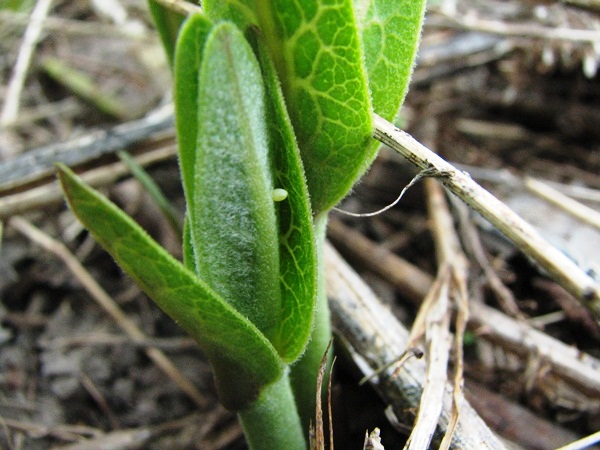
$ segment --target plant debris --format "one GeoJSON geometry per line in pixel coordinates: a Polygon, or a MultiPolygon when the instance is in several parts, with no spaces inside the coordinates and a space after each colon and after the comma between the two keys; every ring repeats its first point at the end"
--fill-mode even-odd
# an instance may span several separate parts
{"type": "MultiPolygon", "coordinates": [[[[91,1],[54,2],[42,20],[18,100],[18,113],[0,131],[0,448],[14,449],[148,448],[149,449],[246,449],[236,418],[218,406],[209,364],[191,341],[149,301],[67,212],[48,171],[52,168],[53,151],[68,147],[78,169],[127,210],[150,234],[179,256],[179,237],[136,181],[131,179],[115,152],[125,149],[145,166],[182,218],[184,212],[168,108],[170,76],[143,0],[116,1],[126,15],[111,15],[94,8],[91,1]],[[93,299],[78,277],[53,253],[43,249],[20,228],[24,221],[67,249],[144,336],[133,339],[93,299]],[[48,73],[48,60],[83,74],[96,90],[118,102],[117,114],[106,114],[92,97],[79,94],[65,79],[48,73]],[[203,399],[201,408],[148,354],[162,352],[203,399]],[[11,177],[18,161],[22,175],[11,177]]],[[[442,442],[453,404],[460,404],[456,421],[479,424],[480,416],[495,433],[525,448],[554,449],[594,433],[600,427],[600,325],[583,306],[492,227],[447,195],[453,219],[434,232],[435,216],[425,207],[433,194],[420,182],[409,189],[397,206],[372,218],[332,215],[328,237],[385,305],[376,320],[387,320],[393,313],[405,346],[390,356],[368,339],[397,339],[390,329],[379,328],[365,338],[366,350],[353,343],[343,315],[336,316],[338,358],[332,389],[334,433],[337,448],[360,448],[368,428],[371,448],[403,448],[420,409],[418,390],[429,377],[426,363],[440,350],[448,361],[448,374],[432,383],[443,383],[443,426],[435,428],[434,443],[442,442]],[[453,334],[462,328],[454,295],[464,289],[469,303],[462,357],[453,334]],[[435,303],[419,314],[422,302],[438,274],[449,304],[435,303]],[[440,258],[440,236],[455,236],[468,265],[456,253],[440,258]],[[395,361],[411,346],[425,351],[425,358],[409,358],[392,377],[395,361]],[[404,377],[418,372],[414,393],[400,390],[404,377]],[[458,284],[444,264],[458,263],[464,280],[458,284]],[[408,343],[409,331],[417,318],[416,338],[408,343]],[[451,399],[453,385],[465,394],[451,399]],[[359,379],[369,376],[369,383],[359,388],[359,379]]],[[[550,242],[598,281],[600,231],[590,218],[600,212],[600,19],[585,2],[443,0],[430,6],[412,86],[396,124],[465,172],[527,219],[550,242]],[[548,200],[531,187],[532,179],[583,205],[583,215],[548,200]]],[[[358,214],[377,210],[391,203],[417,173],[398,155],[384,149],[355,192],[339,206],[358,214]]],[[[0,78],[4,87],[10,85],[31,11],[0,10],[0,78]]],[[[0,108],[7,104],[8,90],[0,90],[0,108]]],[[[459,426],[453,439],[470,439],[459,426]]]]}

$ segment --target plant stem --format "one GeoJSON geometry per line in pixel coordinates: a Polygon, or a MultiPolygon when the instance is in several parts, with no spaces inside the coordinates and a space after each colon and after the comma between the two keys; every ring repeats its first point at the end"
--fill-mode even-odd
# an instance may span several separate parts
{"type": "Polygon", "coordinates": [[[125,119],[135,114],[134,110],[128,110],[125,104],[118,98],[101,91],[94,79],[85,73],[67,65],[57,58],[47,58],[42,65],[47,74],[52,78],[80,97],[91,103],[103,113],[118,119],[125,119]]]}
{"type": "Polygon", "coordinates": [[[325,287],[325,276],[324,253],[327,221],[328,215],[324,213],[315,218],[315,239],[317,251],[318,269],[318,297],[316,303],[313,329],[310,341],[301,359],[292,366],[290,375],[298,410],[305,433],[309,428],[310,422],[314,423],[316,402],[316,390],[317,376],[323,355],[332,337],[330,314],[325,287]]]}
{"type": "Polygon", "coordinates": [[[520,250],[546,270],[553,279],[583,303],[592,313],[597,321],[600,321],[600,283],[596,282],[566,255],[546,241],[535,229],[499,200],[472,180],[468,174],[458,170],[439,156],[393,125],[375,114],[373,137],[393,149],[422,170],[435,170],[436,176],[442,184],[459,197],[507,236],[520,250]]]}
{"type": "Polygon", "coordinates": [[[246,409],[238,413],[250,450],[305,450],[307,446],[305,437],[306,433],[302,426],[296,407],[295,400],[287,371],[279,380],[265,388],[256,402],[246,409]]]}

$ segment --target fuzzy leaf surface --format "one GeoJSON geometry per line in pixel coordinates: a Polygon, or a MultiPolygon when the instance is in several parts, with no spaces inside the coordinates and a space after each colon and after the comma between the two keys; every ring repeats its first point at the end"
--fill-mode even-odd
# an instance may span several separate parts
{"type": "Polygon", "coordinates": [[[375,112],[389,121],[394,120],[407,92],[416,55],[426,3],[424,0],[354,0],[354,7],[361,37],[373,107],[375,112]]]}
{"type": "Polygon", "coordinates": [[[274,187],[287,190],[287,198],[275,204],[279,237],[280,278],[282,309],[282,318],[274,344],[284,361],[293,362],[301,355],[311,334],[314,309],[317,296],[317,268],[315,242],[313,232],[311,208],[300,155],[274,66],[264,44],[259,35],[254,35],[253,43],[257,51],[265,85],[267,104],[267,119],[272,170],[274,174],[274,187]]]}
{"type": "Polygon", "coordinates": [[[331,208],[345,196],[373,159],[376,151],[369,144],[372,129],[371,108],[361,46],[350,0],[307,1],[293,0],[274,0],[269,2],[256,1],[260,24],[265,35],[277,68],[302,156],[314,213],[318,214],[331,208]]]}
{"type": "Polygon", "coordinates": [[[220,22],[213,27],[206,41],[200,69],[197,95],[198,127],[194,173],[194,199],[189,206],[190,228],[198,275],[228,302],[249,319],[271,340],[276,333],[281,316],[279,278],[278,230],[272,193],[273,187],[270,167],[267,129],[265,119],[264,91],[260,69],[250,46],[238,28],[230,22],[220,22]]]}
{"type": "Polygon", "coordinates": [[[295,0],[224,0],[207,0],[205,4],[207,13],[215,19],[231,20],[244,30],[250,25],[258,25],[265,37],[271,57],[275,64],[302,157],[313,210],[317,214],[328,210],[344,197],[375,156],[376,149],[369,144],[372,129],[371,108],[361,46],[352,8],[352,0],[305,1],[295,0]]]}
{"type": "Polygon", "coordinates": [[[275,349],[258,329],[148,236],[146,232],[119,208],[84,183],[64,166],[58,166],[59,178],[68,202],[73,212],[94,237],[157,305],[171,317],[197,341],[210,360],[213,367],[221,401],[228,408],[237,410],[247,406],[256,400],[262,388],[282,376],[282,364],[275,349]]]}
{"type": "Polygon", "coordinates": [[[249,25],[258,25],[258,21],[256,13],[256,9],[255,0],[204,0],[203,7],[205,12],[212,20],[227,20],[235,23],[244,33],[249,25]]]}
{"type": "Polygon", "coordinates": [[[194,177],[198,131],[198,91],[199,73],[204,52],[204,48],[208,35],[212,28],[212,22],[204,15],[191,15],[183,25],[178,39],[175,57],[175,75],[174,88],[175,118],[179,150],[179,159],[184,191],[187,205],[193,205],[195,192],[194,177]]]}

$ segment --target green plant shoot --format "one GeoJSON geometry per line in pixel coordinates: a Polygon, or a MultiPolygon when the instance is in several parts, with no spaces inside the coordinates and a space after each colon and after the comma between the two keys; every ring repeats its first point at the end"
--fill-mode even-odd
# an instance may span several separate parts
{"type": "Polygon", "coordinates": [[[322,258],[327,212],[348,193],[373,160],[378,146],[371,138],[372,111],[393,120],[405,96],[417,46],[425,1],[401,0],[269,0],[205,0],[205,14],[189,16],[180,26],[181,16],[150,0],[151,10],[173,68],[176,125],[182,181],[187,207],[183,236],[184,262],[176,261],[123,212],[79,180],[67,167],[58,166],[59,178],[71,209],[98,241],[157,304],[195,338],[211,362],[220,399],[227,408],[238,412],[251,449],[306,449],[308,423],[314,411],[317,368],[331,335],[323,284],[322,258]]]}
{"type": "Polygon", "coordinates": [[[214,369],[222,402],[230,408],[237,409],[253,402],[260,387],[273,382],[282,375],[283,367],[275,349],[255,326],[213,291],[200,279],[171,256],[155,242],[129,217],[113,204],[86,185],[67,168],[59,164],[59,179],[68,201],[80,220],[91,232],[95,238],[116,260],[119,264],[154,301],[197,341],[208,356],[214,369]]]}
{"type": "Polygon", "coordinates": [[[354,18],[351,0],[339,0],[326,2],[272,1],[212,1],[205,2],[206,11],[210,15],[236,22],[243,30],[251,25],[260,28],[277,71],[301,152],[314,214],[325,212],[336,204],[345,196],[360,174],[364,171],[374,155],[375,147],[369,145],[372,126],[371,117],[372,112],[357,27],[354,18]]]}

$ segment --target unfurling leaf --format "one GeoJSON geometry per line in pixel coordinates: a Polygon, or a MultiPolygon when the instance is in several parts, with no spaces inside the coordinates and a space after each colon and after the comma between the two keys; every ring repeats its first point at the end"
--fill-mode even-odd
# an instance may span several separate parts
{"type": "Polygon", "coordinates": [[[286,188],[286,199],[276,204],[279,240],[280,276],[280,283],[282,307],[282,318],[274,344],[285,362],[293,362],[302,354],[309,339],[312,328],[315,304],[317,299],[317,259],[310,203],[300,155],[273,63],[259,34],[254,34],[251,40],[258,54],[266,91],[267,117],[271,165],[274,176],[274,184],[286,188]]]}
{"type": "Polygon", "coordinates": [[[389,121],[393,121],[403,101],[407,91],[415,59],[425,7],[425,0],[354,0],[354,6],[361,38],[374,112],[389,121]]]}
{"type": "Polygon", "coordinates": [[[282,373],[282,364],[274,348],[256,327],[154,241],[128,216],[105,198],[86,185],[65,166],[58,166],[59,179],[69,205],[76,216],[102,246],[150,297],[172,318],[196,340],[207,355],[213,367],[221,401],[226,407],[235,410],[245,407],[254,401],[262,388],[278,379],[282,373]]]}
{"type": "Polygon", "coordinates": [[[276,68],[302,157],[314,215],[326,212],[345,196],[373,159],[376,148],[369,144],[372,130],[371,109],[359,35],[353,13],[351,0],[333,0],[328,2],[275,0],[271,1],[253,0],[209,0],[204,3],[208,13],[212,18],[232,20],[244,30],[251,26],[258,26],[263,34],[276,68]]]}
{"type": "Polygon", "coordinates": [[[193,15],[186,20],[180,32],[177,44],[177,51],[174,58],[175,69],[174,92],[176,126],[179,150],[179,157],[184,191],[187,205],[192,205],[194,201],[194,174],[197,142],[198,136],[198,91],[199,73],[207,37],[213,26],[210,20],[203,15],[193,15]]]}
{"type": "Polygon", "coordinates": [[[244,36],[230,23],[219,23],[213,27],[206,19],[191,17],[182,30],[176,60],[182,79],[176,78],[176,110],[181,112],[178,129],[181,152],[181,164],[188,201],[188,217],[185,241],[186,266],[194,268],[199,276],[259,328],[272,342],[284,362],[293,362],[301,355],[310,336],[316,295],[316,259],[311,210],[301,160],[275,71],[263,44],[255,40],[256,52],[260,47],[261,68],[244,36]],[[199,72],[197,83],[185,80],[194,65],[199,72]],[[194,114],[198,115],[195,126],[186,126],[194,114]],[[188,168],[194,156],[194,169],[188,168]],[[191,105],[190,97],[198,100],[191,105]]]}
{"type": "Polygon", "coordinates": [[[232,23],[222,22],[215,25],[209,33],[204,46],[200,67],[197,97],[197,135],[194,166],[193,189],[194,195],[188,209],[197,274],[237,310],[249,319],[271,340],[275,334],[281,318],[281,304],[279,282],[278,232],[272,195],[273,185],[269,160],[267,130],[265,120],[264,91],[260,69],[251,48],[239,30],[232,23]]]}

